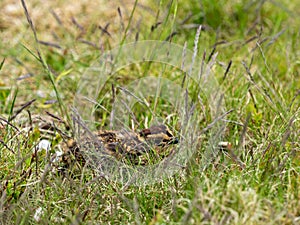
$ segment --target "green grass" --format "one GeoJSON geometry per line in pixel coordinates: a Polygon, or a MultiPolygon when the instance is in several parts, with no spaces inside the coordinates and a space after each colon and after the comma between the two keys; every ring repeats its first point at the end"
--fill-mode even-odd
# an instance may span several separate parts
{"type": "MultiPolygon", "coordinates": [[[[0,220],[2,224],[113,224],[296,224],[300,223],[300,193],[299,92],[300,88],[299,35],[299,3],[295,1],[200,1],[192,0],[188,2],[166,1],[155,1],[139,2],[133,13],[133,3],[121,5],[111,3],[104,7],[84,4],[71,6],[59,0],[57,7],[48,3],[43,8],[38,1],[26,2],[30,16],[35,26],[38,40],[58,45],[54,47],[36,43],[23,10],[13,11],[4,4],[10,1],[0,2],[0,7],[4,9],[4,16],[0,20],[0,28],[4,38],[0,44],[1,52],[0,67],[0,220]],[[71,117],[71,106],[81,78],[99,56],[122,42],[127,43],[137,40],[167,40],[193,50],[199,24],[203,24],[198,43],[198,60],[213,61],[213,52],[218,54],[212,70],[223,92],[226,109],[229,113],[225,116],[226,128],[221,141],[231,142],[232,147],[225,151],[219,151],[207,165],[202,167],[210,130],[202,132],[214,119],[209,108],[210,100],[200,93],[203,102],[199,102],[197,83],[184,83],[191,97],[196,103],[196,123],[200,128],[192,133],[198,136],[193,144],[197,148],[187,165],[172,176],[162,181],[144,186],[124,186],[98,174],[90,168],[77,165],[60,174],[57,166],[50,163],[55,151],[63,148],[67,139],[73,137],[75,131],[71,117]],[[43,139],[49,140],[52,145],[50,153],[33,154],[34,147],[43,139]],[[34,220],[34,215],[40,207],[42,211],[39,221],[34,220]],[[106,33],[97,27],[103,27],[110,22],[106,33]],[[48,105],[53,99],[57,102],[48,105]],[[121,17],[118,12],[118,6],[121,11],[121,17]]],[[[125,67],[114,74],[98,97],[102,108],[97,111],[98,126],[109,130],[113,96],[122,94],[118,86],[127,85],[148,73],[158,78],[162,76],[181,86],[184,73],[178,68],[158,63],[140,63],[125,67]],[[116,91],[112,95],[112,83],[116,91]]],[[[133,108],[136,122],[132,123],[130,115],[126,127],[145,128],[157,116],[161,121],[170,125],[178,133],[183,122],[171,103],[153,96],[145,99],[149,106],[135,104],[133,108]]]]}

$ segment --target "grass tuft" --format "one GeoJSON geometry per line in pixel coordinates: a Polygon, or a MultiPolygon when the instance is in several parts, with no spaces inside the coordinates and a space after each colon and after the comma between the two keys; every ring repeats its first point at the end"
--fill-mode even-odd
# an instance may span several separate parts
{"type": "MultiPolygon", "coordinates": [[[[300,207],[299,176],[300,172],[299,115],[300,75],[299,50],[299,1],[228,1],[222,2],[209,0],[184,2],[174,1],[125,1],[121,3],[109,0],[105,3],[80,1],[72,3],[68,1],[46,2],[21,0],[22,8],[9,0],[3,0],[0,5],[3,12],[0,21],[0,30],[4,37],[0,45],[2,58],[0,68],[0,224],[7,224],[192,224],[298,224],[300,207]],[[119,70],[104,83],[97,99],[89,99],[95,106],[96,128],[107,130],[113,128],[114,119],[125,111],[113,107],[121,95],[133,97],[138,103],[132,106],[120,101],[120,105],[127,107],[125,127],[136,131],[144,128],[157,121],[168,125],[188,148],[196,148],[187,164],[166,179],[144,186],[123,185],[79,162],[72,155],[68,166],[60,160],[56,161],[57,155],[68,150],[68,143],[77,135],[76,119],[72,121],[72,107],[80,79],[100,56],[116,46],[144,40],[164,40],[183,46],[181,69],[157,62],[143,62],[129,65],[119,70]],[[155,96],[146,96],[135,92],[138,88],[134,82],[150,75],[155,79],[166,78],[183,89],[183,113],[186,119],[181,119],[180,114],[168,99],[160,99],[163,90],[155,89],[155,96]],[[204,92],[207,87],[201,83],[209,76],[213,76],[219,85],[207,97],[204,92]],[[226,124],[223,135],[212,144],[209,134],[224,128],[220,124],[226,124]],[[195,65],[199,65],[196,81],[189,78],[195,65]],[[192,119],[197,130],[182,129],[192,119]],[[189,48],[194,52],[191,62],[187,61],[189,48]],[[42,141],[49,143],[50,148],[40,148],[42,141]],[[207,151],[207,146],[216,146],[213,153],[207,151]],[[210,108],[211,102],[215,102],[215,109],[210,108]]],[[[149,160],[155,163],[159,156],[154,153],[149,155],[149,160]]]]}

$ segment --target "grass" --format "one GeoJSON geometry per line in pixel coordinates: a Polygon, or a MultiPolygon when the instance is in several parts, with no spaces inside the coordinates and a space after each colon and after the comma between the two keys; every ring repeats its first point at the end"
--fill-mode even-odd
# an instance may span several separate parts
{"type": "MultiPolygon", "coordinates": [[[[4,224],[126,224],[130,223],[143,224],[298,224],[300,220],[299,185],[300,160],[299,149],[299,92],[300,88],[299,67],[299,3],[295,1],[226,1],[222,3],[207,0],[183,2],[171,1],[138,1],[134,10],[134,2],[87,3],[83,1],[73,4],[57,1],[56,6],[49,2],[41,5],[39,1],[26,2],[29,15],[26,19],[22,6],[7,0],[0,3],[4,12],[0,22],[0,27],[3,38],[0,44],[1,51],[0,66],[0,166],[0,221],[4,224]],[[192,50],[197,42],[198,58],[193,58],[197,64],[202,60],[212,65],[213,73],[223,93],[227,113],[222,121],[227,124],[221,141],[232,143],[230,148],[216,153],[209,164],[203,164],[211,129],[204,130],[213,123],[214,118],[211,114],[210,99],[198,92],[197,83],[187,79],[184,86],[195,103],[195,123],[199,128],[188,133],[188,137],[196,136],[192,145],[196,150],[186,166],[167,179],[145,186],[124,186],[97,173],[89,167],[75,167],[61,174],[57,165],[50,163],[56,151],[63,149],[67,140],[75,135],[71,117],[71,108],[80,80],[90,68],[95,59],[119,44],[148,39],[155,40],[167,40],[192,50]],[[51,152],[35,152],[36,146],[44,138],[51,142],[51,152]],[[28,24],[28,18],[32,18],[38,42],[28,24]],[[199,23],[202,29],[199,36],[199,23]]],[[[165,77],[181,87],[185,75],[181,69],[159,63],[138,63],[120,69],[103,89],[103,95],[98,95],[102,108],[97,110],[98,125],[104,129],[110,129],[112,106],[115,96],[121,96],[122,91],[119,86],[127,86],[151,73],[155,78],[165,77]]],[[[178,135],[183,123],[176,108],[169,103],[173,98],[160,99],[156,95],[143,99],[147,106],[136,104],[126,126],[140,129],[147,126],[156,119],[169,125],[178,135]]]]}

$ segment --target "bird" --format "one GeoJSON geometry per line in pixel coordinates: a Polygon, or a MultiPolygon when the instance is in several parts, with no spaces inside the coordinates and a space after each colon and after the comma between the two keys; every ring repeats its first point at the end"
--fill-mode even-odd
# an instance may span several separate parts
{"type": "Polygon", "coordinates": [[[63,161],[70,163],[69,161],[70,155],[74,156],[76,160],[84,164],[86,163],[86,153],[91,152],[94,154],[107,157],[108,156],[112,157],[119,161],[129,164],[136,165],[147,165],[152,161],[154,162],[167,156],[171,152],[170,147],[178,143],[178,139],[166,125],[162,124],[158,124],[145,129],[143,129],[138,132],[130,131],[125,129],[117,130],[99,130],[93,133],[79,143],[72,139],[67,142],[68,149],[63,157],[63,161]]]}

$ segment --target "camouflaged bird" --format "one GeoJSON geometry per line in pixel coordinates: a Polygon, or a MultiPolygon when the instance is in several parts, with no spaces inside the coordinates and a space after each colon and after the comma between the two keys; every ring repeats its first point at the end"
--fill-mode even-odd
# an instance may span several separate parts
{"type": "MultiPolygon", "coordinates": [[[[135,132],[125,130],[115,131],[99,131],[93,134],[91,139],[84,142],[79,145],[74,141],[68,142],[69,153],[75,156],[75,159],[82,162],[86,162],[82,153],[86,150],[93,148],[94,152],[104,155],[112,156],[118,160],[124,162],[137,165],[146,165],[152,158],[158,160],[167,156],[170,152],[170,146],[178,143],[178,140],[165,125],[156,125],[146,129],[144,129],[137,133],[135,132]]],[[[68,154],[66,154],[64,160],[66,160],[68,154]]]]}

